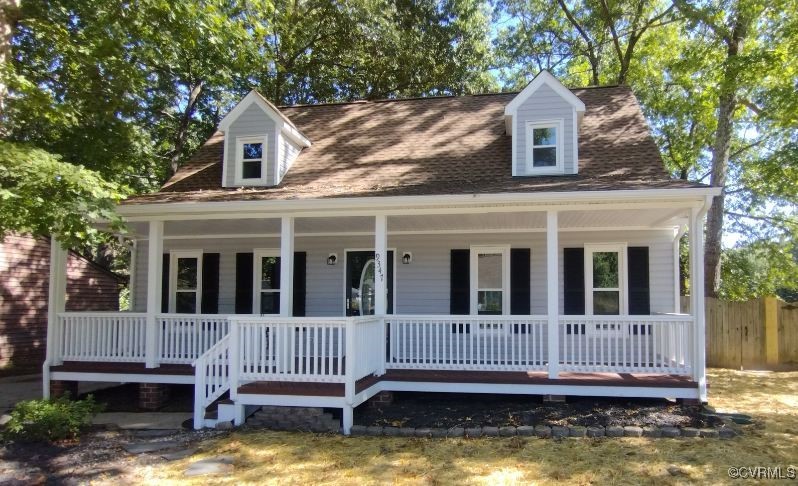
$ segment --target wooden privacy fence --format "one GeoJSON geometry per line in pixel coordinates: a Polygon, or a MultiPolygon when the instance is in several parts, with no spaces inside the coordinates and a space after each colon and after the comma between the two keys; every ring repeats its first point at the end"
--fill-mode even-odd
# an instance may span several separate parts
{"type": "MultiPolygon", "coordinates": [[[[712,298],[706,298],[707,366],[737,369],[744,368],[776,368],[798,366],[798,303],[787,303],[775,297],[765,297],[744,302],[733,302],[712,298]]],[[[689,312],[689,297],[682,297],[682,312],[689,312]]]]}

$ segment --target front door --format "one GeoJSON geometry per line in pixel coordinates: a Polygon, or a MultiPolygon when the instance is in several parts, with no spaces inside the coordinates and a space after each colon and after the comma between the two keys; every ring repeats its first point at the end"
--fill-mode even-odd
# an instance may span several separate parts
{"type": "MultiPolygon", "coordinates": [[[[373,315],[375,304],[375,251],[347,251],[346,256],[346,264],[345,307],[347,316],[373,315]]],[[[394,255],[393,251],[388,251],[387,263],[387,313],[393,314],[393,289],[394,255]]]]}

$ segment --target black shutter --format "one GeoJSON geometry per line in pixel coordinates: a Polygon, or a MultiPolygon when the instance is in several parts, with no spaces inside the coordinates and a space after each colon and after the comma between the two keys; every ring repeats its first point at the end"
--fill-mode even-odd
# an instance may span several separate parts
{"type": "MultiPolygon", "coordinates": [[[[531,250],[523,248],[514,248],[510,250],[510,313],[513,315],[527,315],[531,314],[530,294],[531,274],[530,268],[531,250]]],[[[513,327],[513,333],[524,333],[528,332],[527,326],[522,324],[515,324],[513,327]]]]}
{"type": "Polygon", "coordinates": [[[628,274],[629,306],[629,315],[650,315],[650,309],[649,261],[649,247],[629,247],[627,250],[628,274]]]}
{"type": "Polygon", "coordinates": [[[530,293],[531,274],[530,269],[531,249],[513,248],[510,253],[511,308],[509,312],[513,315],[527,315],[531,314],[530,293]]]}
{"type": "Polygon", "coordinates": [[[306,315],[306,252],[294,252],[294,270],[293,293],[293,316],[301,317],[306,315]]]}
{"type": "MultiPolygon", "coordinates": [[[[630,315],[650,315],[650,309],[649,257],[649,247],[628,247],[627,252],[629,301],[628,302],[630,315]]],[[[631,330],[633,334],[650,334],[650,326],[646,325],[633,325],[631,330]]]]}
{"type": "Polygon", "coordinates": [[[451,249],[450,272],[450,315],[466,315],[470,314],[470,250],[466,249],[451,249]]]}
{"type": "Polygon", "coordinates": [[[201,312],[207,314],[218,314],[219,285],[219,275],[220,253],[204,253],[202,256],[202,284],[201,307],[201,312]]]}
{"type": "MultiPolygon", "coordinates": [[[[585,315],[585,285],[584,262],[584,248],[565,248],[563,251],[563,270],[564,306],[564,314],[569,315],[585,315]]],[[[576,333],[581,334],[585,334],[585,329],[584,325],[578,326],[578,330],[572,330],[570,325],[565,329],[568,334],[576,333]]]]}
{"type": "Polygon", "coordinates": [[[235,314],[252,314],[253,290],[253,277],[254,253],[236,253],[236,266],[235,309],[235,314]]]}
{"type": "Polygon", "coordinates": [[[170,253],[164,253],[162,262],[162,293],[161,312],[165,313],[169,312],[169,294],[170,258],[170,253]]]}
{"type": "Polygon", "coordinates": [[[584,262],[584,248],[565,248],[563,251],[563,261],[564,313],[567,315],[585,315],[585,285],[584,262]]]}

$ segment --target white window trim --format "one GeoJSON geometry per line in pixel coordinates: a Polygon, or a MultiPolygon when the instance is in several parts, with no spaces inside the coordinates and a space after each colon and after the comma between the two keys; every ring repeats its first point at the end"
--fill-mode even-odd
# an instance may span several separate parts
{"type": "MultiPolygon", "coordinates": [[[[508,315],[510,307],[510,245],[504,246],[470,246],[470,315],[478,316],[478,294],[479,290],[478,283],[478,256],[481,254],[502,254],[502,282],[503,288],[497,290],[502,290],[502,315],[508,315]]],[[[484,290],[492,290],[490,289],[481,289],[484,290]]],[[[487,315],[488,318],[492,316],[487,315]]]]}
{"type": "MultiPolygon", "coordinates": [[[[260,315],[262,293],[264,291],[261,287],[261,278],[262,258],[267,257],[281,257],[280,249],[264,248],[253,249],[254,256],[253,267],[253,306],[252,308],[253,314],[260,315]]],[[[265,290],[267,292],[279,294],[283,289],[277,289],[265,290]]],[[[278,314],[268,314],[271,315],[280,315],[278,314]]]]}
{"type": "MultiPolygon", "coordinates": [[[[604,252],[617,252],[619,256],[618,261],[619,285],[617,289],[619,292],[619,315],[624,316],[628,315],[628,285],[626,273],[627,263],[627,243],[602,243],[585,245],[585,254],[584,258],[585,270],[585,316],[594,316],[593,309],[593,292],[604,290],[617,290],[615,289],[593,288],[593,254],[604,252]]],[[[595,316],[598,317],[612,317],[604,315],[595,316]]]]}
{"type": "Polygon", "coordinates": [[[197,262],[197,271],[196,302],[195,309],[197,314],[201,314],[202,278],[202,264],[203,250],[178,250],[170,251],[169,280],[169,300],[168,307],[170,313],[176,313],[177,274],[178,268],[178,259],[183,258],[196,258],[197,262]]]}
{"type": "Polygon", "coordinates": [[[564,173],[564,144],[563,140],[564,134],[564,119],[556,120],[532,121],[526,122],[526,142],[525,161],[526,175],[558,175],[564,173]],[[556,165],[552,167],[534,167],[533,162],[533,130],[542,128],[555,128],[557,132],[556,137],[556,165]]]}
{"type": "Polygon", "coordinates": [[[269,185],[267,165],[269,159],[268,154],[268,135],[252,136],[236,137],[235,141],[236,147],[235,172],[235,185],[269,185]],[[262,143],[261,178],[243,178],[243,145],[249,143],[262,143]]]}

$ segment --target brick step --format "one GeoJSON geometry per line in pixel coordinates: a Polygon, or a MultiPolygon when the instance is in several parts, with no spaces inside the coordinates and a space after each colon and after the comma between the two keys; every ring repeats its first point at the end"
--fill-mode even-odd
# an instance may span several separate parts
{"type": "Polygon", "coordinates": [[[264,406],[261,410],[252,415],[246,422],[249,427],[261,427],[276,430],[309,430],[315,432],[338,432],[340,428],[340,421],[336,419],[329,413],[324,412],[322,408],[314,407],[294,407],[264,406]]]}

